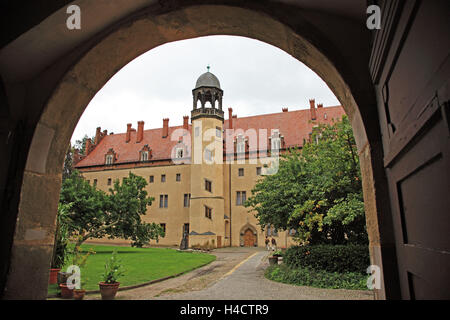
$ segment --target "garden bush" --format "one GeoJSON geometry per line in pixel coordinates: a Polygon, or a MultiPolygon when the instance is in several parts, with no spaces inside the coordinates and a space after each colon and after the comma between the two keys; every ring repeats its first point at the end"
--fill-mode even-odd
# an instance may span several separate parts
{"type": "Polygon", "coordinates": [[[329,272],[321,270],[314,270],[306,268],[301,268],[293,269],[285,265],[276,265],[266,268],[265,275],[268,279],[279,282],[303,286],[308,286],[320,288],[339,289],[367,290],[367,282],[368,274],[364,275],[360,273],[354,272],[341,273],[333,272],[329,272]]]}
{"type": "Polygon", "coordinates": [[[283,255],[283,262],[292,269],[297,269],[301,267],[321,271],[343,273],[354,272],[366,274],[366,270],[370,264],[370,260],[368,247],[365,245],[315,245],[311,246],[296,246],[288,248],[283,255]]]}

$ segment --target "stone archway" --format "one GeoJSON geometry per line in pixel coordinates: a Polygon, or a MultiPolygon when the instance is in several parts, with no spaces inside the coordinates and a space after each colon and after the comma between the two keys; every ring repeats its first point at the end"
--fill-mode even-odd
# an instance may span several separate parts
{"type": "Polygon", "coordinates": [[[141,54],[159,45],[173,41],[209,35],[238,35],[260,40],[280,48],[308,66],[325,81],[342,104],[352,123],[360,156],[372,263],[382,266],[381,241],[378,220],[383,211],[380,205],[384,198],[383,187],[375,195],[375,188],[378,183],[383,183],[383,178],[375,181],[375,177],[385,177],[381,159],[382,155],[379,132],[376,124],[368,120],[376,118],[376,102],[364,58],[355,59],[352,65],[346,61],[344,52],[337,48],[299,13],[297,20],[283,19],[284,12],[277,10],[221,5],[193,5],[156,13],[140,12],[119,23],[103,37],[96,40],[94,45],[64,74],[48,100],[35,128],[23,176],[17,226],[12,249],[12,257],[6,287],[6,297],[45,298],[48,267],[51,255],[62,166],[68,142],[81,115],[92,98],[112,76],[126,64],[141,54]],[[30,272],[29,264],[24,263],[31,254],[35,257],[35,270],[39,270],[37,279],[36,272],[30,272]],[[33,292],[21,293],[21,288],[31,280],[36,284],[33,292]],[[365,106],[361,110],[358,105],[365,106]],[[36,202],[42,206],[36,207],[36,202]]]}

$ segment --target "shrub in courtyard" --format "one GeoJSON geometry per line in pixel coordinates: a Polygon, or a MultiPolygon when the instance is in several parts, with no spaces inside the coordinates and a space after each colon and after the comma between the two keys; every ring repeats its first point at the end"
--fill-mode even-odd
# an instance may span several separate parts
{"type": "Polygon", "coordinates": [[[368,247],[364,245],[315,245],[313,246],[295,246],[286,250],[283,255],[284,263],[291,268],[296,269],[300,267],[313,269],[314,270],[323,270],[329,272],[337,272],[339,273],[354,272],[365,274],[367,269],[370,264],[370,260],[368,247]]]}
{"type": "Polygon", "coordinates": [[[275,281],[290,284],[315,287],[319,288],[340,289],[367,290],[367,286],[366,284],[368,276],[360,273],[354,272],[341,273],[333,272],[329,272],[322,270],[316,270],[305,268],[299,268],[293,269],[288,266],[283,264],[284,265],[276,265],[268,267],[265,272],[266,278],[275,281]]]}

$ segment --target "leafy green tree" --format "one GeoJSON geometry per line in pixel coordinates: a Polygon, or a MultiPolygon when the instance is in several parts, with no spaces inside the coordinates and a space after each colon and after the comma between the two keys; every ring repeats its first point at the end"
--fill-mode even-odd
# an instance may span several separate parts
{"type": "Polygon", "coordinates": [[[89,184],[78,172],[74,171],[70,177],[63,181],[60,197],[60,204],[71,204],[71,209],[68,215],[69,231],[71,235],[76,237],[76,247],[90,238],[101,238],[106,237],[110,239],[119,238],[132,240],[132,246],[141,246],[148,243],[152,239],[157,240],[164,235],[162,227],[154,223],[149,224],[141,220],[141,216],[145,215],[147,207],[151,205],[154,199],[148,196],[145,187],[147,183],[145,179],[130,172],[129,176],[123,179],[122,183],[115,181],[113,188],[106,193],[89,184]]]}
{"type": "Polygon", "coordinates": [[[69,142],[69,147],[65,156],[63,170],[62,175],[62,179],[64,180],[71,176],[73,169],[73,157],[74,149],[69,142]]]}
{"type": "Polygon", "coordinates": [[[74,146],[73,146],[74,148],[79,150],[79,152],[81,155],[85,155],[85,151],[86,143],[87,139],[91,139],[91,141],[93,141],[95,140],[95,136],[91,138],[89,136],[85,134],[83,138],[80,140],[76,140],[74,146]]]}
{"type": "Polygon", "coordinates": [[[336,244],[355,243],[367,243],[367,233],[365,227],[364,205],[363,200],[360,170],[355,141],[348,118],[344,116],[342,120],[332,125],[321,125],[314,130],[310,142],[305,143],[302,150],[293,150],[282,156],[277,174],[265,177],[256,183],[251,195],[245,205],[255,212],[261,226],[271,225],[278,229],[287,230],[296,229],[296,237],[298,241],[311,244],[324,243],[336,244]]]}

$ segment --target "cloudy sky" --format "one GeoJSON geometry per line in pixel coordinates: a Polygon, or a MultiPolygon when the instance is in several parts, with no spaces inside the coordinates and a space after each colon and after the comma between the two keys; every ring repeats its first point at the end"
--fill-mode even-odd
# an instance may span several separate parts
{"type": "Polygon", "coordinates": [[[170,118],[169,126],[182,125],[184,115],[189,115],[192,108],[192,91],[199,76],[208,70],[206,65],[210,65],[210,71],[217,76],[224,91],[223,106],[226,116],[228,107],[233,107],[233,113],[239,117],[280,112],[283,106],[293,110],[309,108],[309,99],[315,98],[317,103],[322,103],[326,106],[339,105],[338,100],[324,82],[310,69],[280,49],[259,41],[247,38],[231,36],[210,36],[165,44],[142,55],[131,62],[118,72],[95,96],[80,119],[72,137],[72,143],[86,135],[94,137],[96,126],[114,133],[122,133],[126,131],[126,123],[132,123],[135,129],[139,120],[145,121],[145,129],[162,127],[162,118],[170,118]]]}

